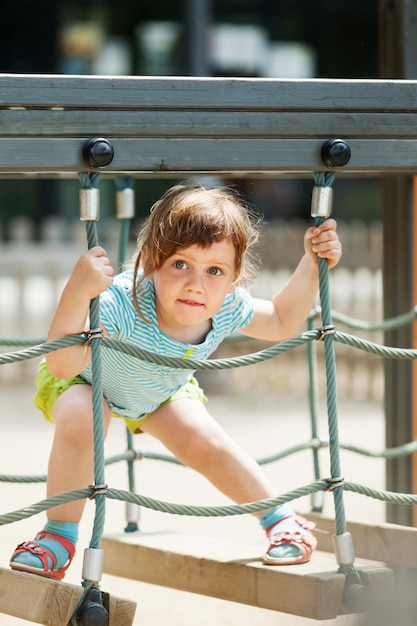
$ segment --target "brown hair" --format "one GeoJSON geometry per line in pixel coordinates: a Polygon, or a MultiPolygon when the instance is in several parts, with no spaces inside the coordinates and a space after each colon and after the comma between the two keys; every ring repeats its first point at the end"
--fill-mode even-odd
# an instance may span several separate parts
{"type": "Polygon", "coordinates": [[[134,260],[134,282],[133,297],[136,310],[143,317],[138,304],[137,291],[140,287],[139,267],[143,266],[143,277],[149,277],[162,266],[165,261],[180,249],[195,245],[207,247],[226,238],[230,238],[234,246],[236,254],[236,272],[238,276],[238,284],[249,285],[257,273],[259,266],[259,260],[253,249],[259,237],[259,220],[231,189],[223,187],[209,187],[196,184],[180,184],[171,188],[153,205],[149,216],[140,230],[137,240],[137,250],[134,260]],[[141,252],[146,246],[146,256],[141,252]]]}

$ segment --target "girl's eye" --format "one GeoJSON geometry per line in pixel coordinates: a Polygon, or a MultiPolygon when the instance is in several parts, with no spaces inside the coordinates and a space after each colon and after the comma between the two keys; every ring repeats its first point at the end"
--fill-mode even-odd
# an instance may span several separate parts
{"type": "Polygon", "coordinates": [[[210,267],[208,271],[209,274],[212,275],[217,276],[222,274],[220,273],[222,273],[220,269],[216,267],[210,267]]]}
{"type": "Polygon", "coordinates": [[[187,268],[187,264],[183,261],[179,260],[174,262],[174,267],[177,269],[185,269],[187,268]]]}

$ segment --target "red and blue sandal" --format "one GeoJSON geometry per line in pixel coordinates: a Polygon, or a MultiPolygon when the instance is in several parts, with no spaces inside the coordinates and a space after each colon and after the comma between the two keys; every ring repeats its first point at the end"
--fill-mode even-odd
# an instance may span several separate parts
{"type": "Polygon", "coordinates": [[[15,570],[31,573],[48,578],[56,580],[62,580],[75,554],[75,547],[73,543],[63,536],[48,532],[43,530],[37,534],[33,541],[19,544],[12,555],[10,562],[10,567],[15,570]],[[69,555],[67,560],[61,568],[57,568],[57,558],[53,551],[46,546],[39,543],[38,542],[44,539],[50,539],[62,545],[67,551],[69,555]],[[41,567],[33,566],[18,562],[14,560],[16,556],[23,553],[30,553],[39,558],[41,567]],[[50,558],[51,566],[48,561],[50,558]]]}
{"type": "Polygon", "coordinates": [[[310,560],[313,551],[317,545],[317,541],[311,531],[316,527],[315,523],[307,520],[300,516],[292,516],[283,519],[273,526],[273,533],[270,537],[270,544],[266,553],[263,558],[264,563],[270,565],[286,565],[306,563],[310,560]]]}

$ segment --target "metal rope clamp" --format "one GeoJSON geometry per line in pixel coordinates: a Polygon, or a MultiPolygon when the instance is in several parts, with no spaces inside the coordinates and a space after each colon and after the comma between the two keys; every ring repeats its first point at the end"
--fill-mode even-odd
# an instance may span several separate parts
{"type": "Polygon", "coordinates": [[[80,221],[98,221],[100,217],[100,193],[98,188],[93,187],[89,188],[81,188],[79,192],[80,212],[80,221]]]}
{"type": "Polygon", "coordinates": [[[322,218],[326,219],[332,214],[333,198],[333,189],[328,186],[314,186],[312,190],[311,207],[311,217],[318,218],[322,218]]]}
{"type": "Polygon", "coordinates": [[[327,488],[323,490],[329,492],[330,492],[336,489],[337,488],[344,488],[344,477],[331,477],[329,478],[323,478],[322,480],[328,484],[327,488]]]}
{"type": "Polygon", "coordinates": [[[135,214],[135,205],[134,190],[128,187],[121,190],[117,190],[116,195],[116,215],[117,219],[130,219],[134,218],[135,214]]]}
{"type": "Polygon", "coordinates": [[[83,345],[89,347],[94,339],[102,339],[103,337],[103,332],[101,328],[95,328],[85,332],[82,334],[86,339],[83,345]]]}
{"type": "Polygon", "coordinates": [[[330,325],[323,326],[317,329],[317,330],[319,334],[317,338],[317,341],[324,341],[325,336],[335,336],[336,334],[336,329],[334,325],[330,324],[330,325]]]}
{"type": "Polygon", "coordinates": [[[106,484],[97,484],[99,485],[91,484],[93,485],[89,485],[89,488],[93,490],[91,494],[89,495],[89,499],[94,500],[97,496],[102,495],[108,495],[108,485],[106,484]]]}

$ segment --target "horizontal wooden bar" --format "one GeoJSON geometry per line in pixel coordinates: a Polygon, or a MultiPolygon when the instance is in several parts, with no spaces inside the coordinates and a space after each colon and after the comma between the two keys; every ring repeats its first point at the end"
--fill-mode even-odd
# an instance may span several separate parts
{"type": "Polygon", "coordinates": [[[321,157],[322,143],[334,137],[346,139],[353,154],[346,166],[333,168],[340,174],[374,174],[415,171],[417,164],[417,81],[304,80],[244,79],[231,78],[115,77],[44,75],[0,75],[0,176],[28,174],[35,176],[74,175],[87,168],[81,156],[83,144],[93,137],[105,137],[112,142],[115,152],[113,163],[101,170],[110,174],[128,173],[134,175],[156,174],[160,177],[176,175],[236,173],[269,176],[279,173],[307,173],[327,169],[321,157]]]}
{"type": "MultiPolygon", "coordinates": [[[[346,576],[337,572],[337,565],[332,555],[316,551],[310,563],[294,566],[266,566],[261,561],[259,547],[222,542],[212,538],[172,533],[125,533],[103,537],[104,561],[104,571],[109,574],[172,588],[319,620],[331,619],[340,614],[342,597],[346,576]]],[[[391,582],[391,572],[385,568],[377,568],[378,563],[362,562],[357,564],[371,580],[376,569],[379,584],[391,582]]]]}
{"type": "Polygon", "coordinates": [[[417,109],[417,81],[381,80],[289,79],[227,78],[139,77],[74,76],[65,75],[0,74],[0,107],[22,106],[46,108],[55,107],[75,107],[120,109],[127,108],[184,108],[240,110],[252,109],[263,110],[270,109],[340,111],[356,110],[385,111],[412,111],[417,109]]]}
{"type": "MultiPolygon", "coordinates": [[[[112,174],[129,173],[134,174],[151,173],[160,176],[167,174],[217,173],[261,173],[268,175],[280,172],[311,172],[325,169],[320,157],[320,152],[323,141],[310,139],[263,139],[251,140],[247,139],[125,138],[109,136],[115,152],[113,162],[101,171],[112,174]]],[[[45,173],[64,172],[75,173],[88,169],[82,159],[82,148],[88,137],[75,139],[47,138],[14,138],[0,139],[0,173],[45,173]]],[[[364,142],[356,139],[349,141],[352,153],[351,161],[343,168],[343,173],[374,173],[402,171],[415,171],[417,167],[417,139],[401,140],[371,140],[364,142]]]]}
{"type": "Polygon", "coordinates": [[[327,112],[305,111],[244,111],[158,110],[143,109],[139,107],[135,110],[82,110],[64,109],[59,110],[21,109],[0,109],[0,137],[77,137],[111,135],[123,137],[159,137],[280,138],[319,138],[326,139],[332,137],[354,138],[409,139],[417,137],[417,112],[400,113],[376,112],[353,112],[348,115],[337,111],[327,112]]]}
{"type": "MultiPolygon", "coordinates": [[[[56,581],[35,575],[0,568],[0,612],[15,617],[47,626],[66,626],[70,625],[71,618],[83,592],[83,587],[56,581]]],[[[109,603],[110,622],[111,626],[132,626],[136,608],[136,604],[129,600],[123,600],[110,596],[109,603]]]]}
{"type": "MultiPolygon", "coordinates": [[[[395,566],[416,568],[417,540],[417,528],[387,523],[374,523],[370,524],[347,521],[347,529],[352,535],[352,539],[356,555],[362,558],[385,562],[390,566],[395,566]]],[[[334,552],[332,537],[335,531],[335,524],[334,520],[312,513],[303,514],[305,517],[315,522],[318,530],[316,534],[318,541],[318,549],[322,551],[334,552]]]]}

